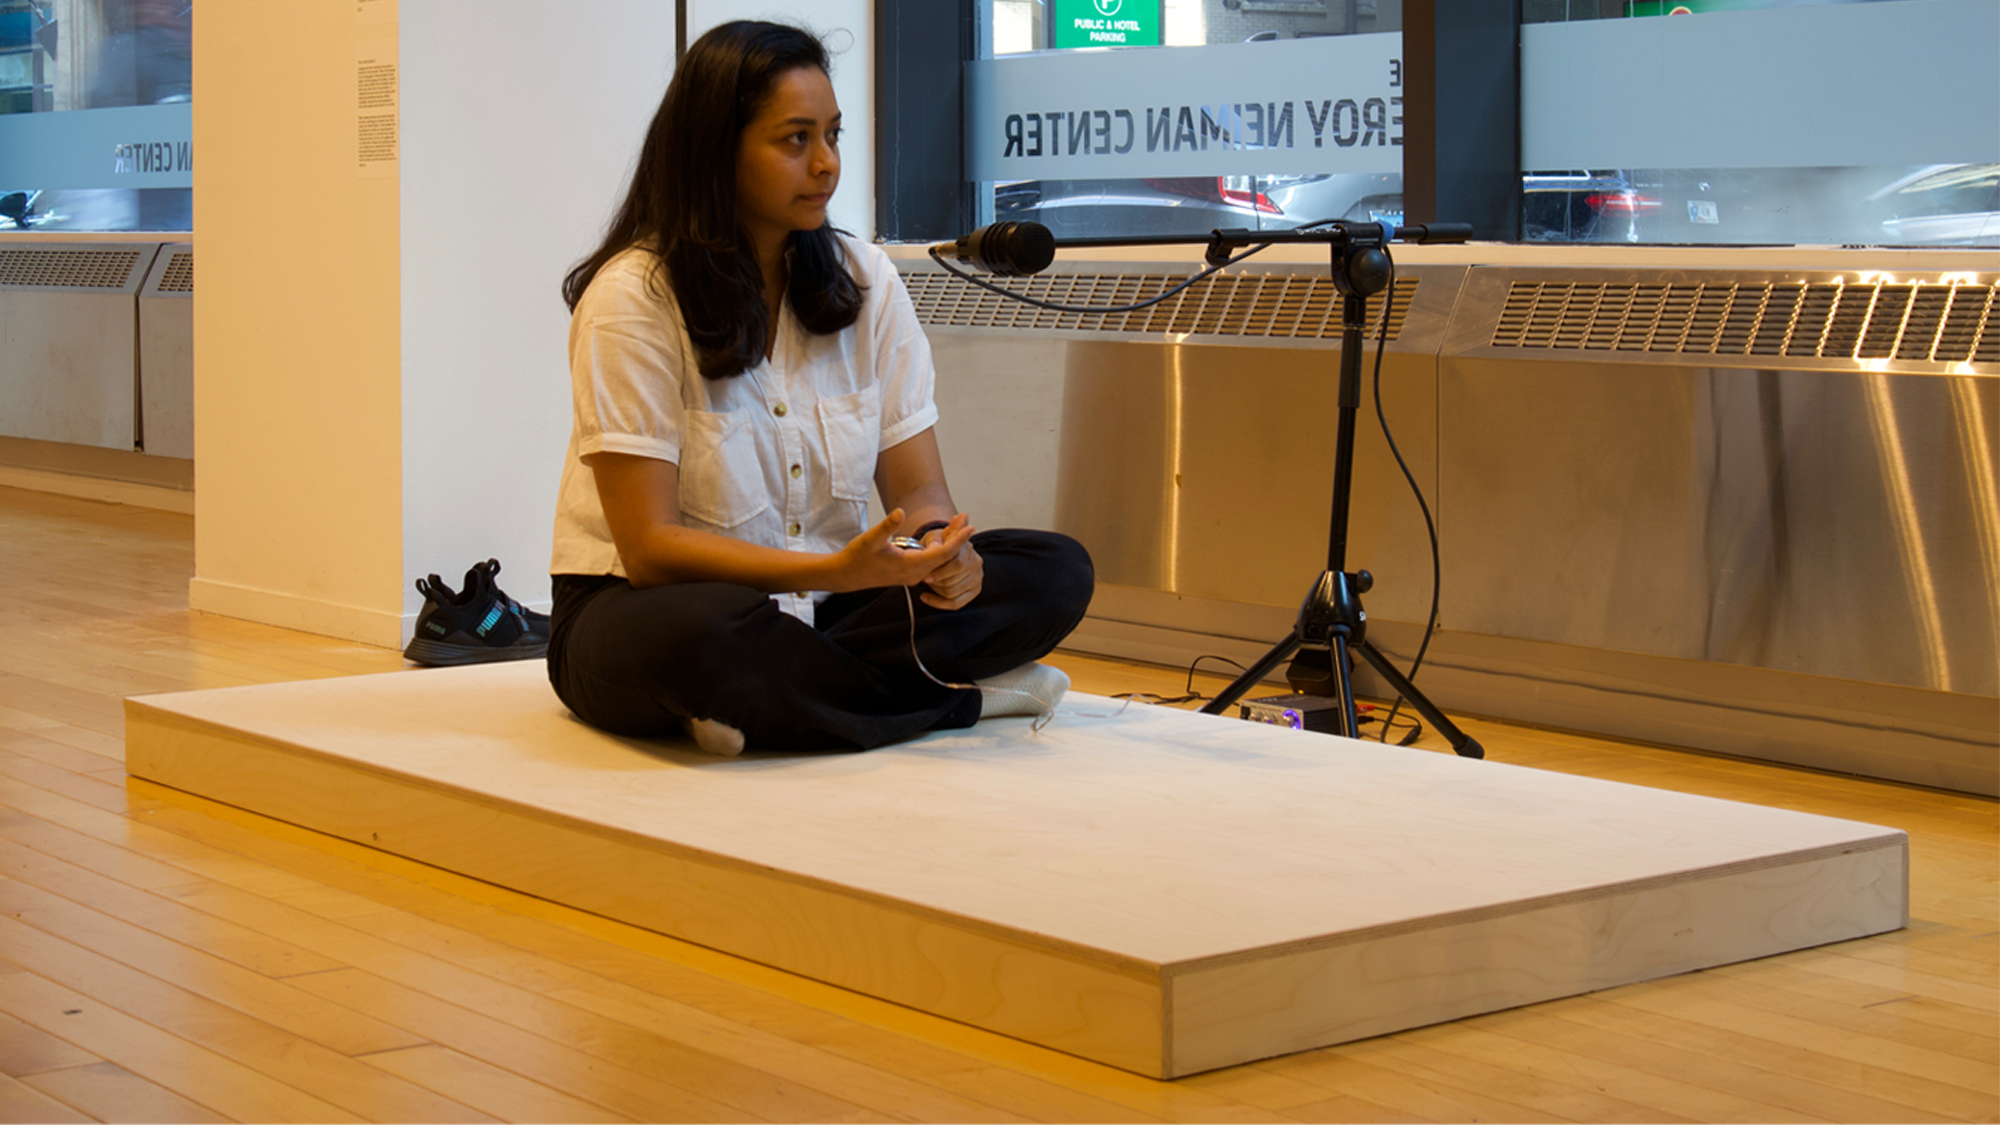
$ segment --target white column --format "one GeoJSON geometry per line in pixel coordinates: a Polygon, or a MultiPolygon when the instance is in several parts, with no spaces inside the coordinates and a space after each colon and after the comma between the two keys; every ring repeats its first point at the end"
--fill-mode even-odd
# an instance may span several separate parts
{"type": "Polygon", "coordinates": [[[385,645],[397,640],[402,570],[397,181],[356,175],[356,47],[358,32],[355,0],[213,0],[194,23],[196,191],[200,283],[195,305],[196,574],[189,589],[193,608],[385,645]]]}

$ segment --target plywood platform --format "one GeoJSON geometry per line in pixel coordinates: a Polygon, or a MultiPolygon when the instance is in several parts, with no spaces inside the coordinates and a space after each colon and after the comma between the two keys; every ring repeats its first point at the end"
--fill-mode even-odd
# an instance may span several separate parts
{"type": "Polygon", "coordinates": [[[1872,825],[1260,726],[1077,695],[1039,736],[1017,718],[861,754],[706,757],[685,744],[617,739],[580,725],[552,695],[539,661],[142,697],[127,700],[127,770],[138,776],[844,986],[1152,1076],[1173,1077],[1268,1056],[1897,928],[1907,921],[1907,838],[1872,825]]]}

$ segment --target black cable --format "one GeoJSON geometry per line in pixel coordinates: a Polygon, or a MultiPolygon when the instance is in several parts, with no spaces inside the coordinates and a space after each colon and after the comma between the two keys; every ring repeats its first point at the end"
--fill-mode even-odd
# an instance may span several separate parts
{"type": "Polygon", "coordinates": [[[1127,692],[1114,694],[1109,698],[1142,700],[1157,705],[1174,705],[1192,702],[1204,702],[1211,698],[1194,689],[1193,680],[1200,663],[1210,659],[1219,660],[1243,671],[1244,666],[1229,658],[1214,654],[1204,654],[1197,657],[1189,666],[1185,692],[1182,696],[1168,697],[1149,692],[1127,692]]]}
{"type": "MultiPolygon", "coordinates": [[[[1373,373],[1373,397],[1379,424],[1390,450],[1410,487],[1423,515],[1429,539],[1432,567],[1432,589],[1428,621],[1416,656],[1407,678],[1413,683],[1422,665],[1437,624],[1441,584],[1441,573],[1437,532],[1432,515],[1419,486],[1395,442],[1387,421],[1381,394],[1381,372],[1394,296],[1395,272],[1392,260],[1379,330],[1377,352],[1373,373]]],[[[1399,694],[1387,718],[1383,720],[1381,741],[1387,743],[1389,731],[1406,700],[1399,694]]],[[[1400,745],[1410,745],[1422,728],[1418,723],[1400,745]]]]}
{"type": "Polygon", "coordinates": [[[929,251],[930,257],[947,272],[974,285],[1035,307],[1061,312],[1101,315],[1112,315],[1139,311],[1156,305],[1225,268],[1269,248],[1270,243],[1253,246],[1219,264],[1208,267],[1177,285],[1143,301],[1125,306],[1071,306],[1040,300],[990,282],[959,269],[942,256],[935,245],[929,251]]]}
{"type": "MultiPolygon", "coordinates": [[[[1029,305],[1054,311],[1084,314],[1107,315],[1135,312],[1157,304],[1221,270],[1271,247],[1271,242],[1254,245],[1218,264],[1210,266],[1179,284],[1155,296],[1135,304],[1115,307],[1062,305],[1029,297],[1006,287],[994,284],[957,268],[940,254],[935,244],[929,250],[929,256],[945,271],[976,286],[1029,305]]],[[[1305,222],[1291,230],[1313,229],[1338,222],[1332,218],[1305,222]]]]}
{"type": "Polygon", "coordinates": [[[1194,689],[1193,680],[1199,665],[1203,660],[1214,659],[1230,665],[1240,672],[1248,670],[1245,666],[1227,657],[1214,654],[1204,654],[1196,657],[1189,667],[1187,679],[1187,690],[1189,694],[1206,701],[1210,697],[1200,696],[1194,689]]]}

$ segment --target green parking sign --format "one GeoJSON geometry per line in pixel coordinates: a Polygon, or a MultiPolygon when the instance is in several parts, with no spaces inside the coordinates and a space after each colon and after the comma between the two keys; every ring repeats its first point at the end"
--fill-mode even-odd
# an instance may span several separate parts
{"type": "Polygon", "coordinates": [[[1162,0],[1048,0],[1052,45],[1056,49],[1092,47],[1154,46],[1162,44],[1162,0]]]}

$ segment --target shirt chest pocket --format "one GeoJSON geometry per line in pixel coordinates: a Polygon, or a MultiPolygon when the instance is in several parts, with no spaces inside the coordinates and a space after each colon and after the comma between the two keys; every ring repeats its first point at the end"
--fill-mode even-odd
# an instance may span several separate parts
{"type": "Polygon", "coordinates": [[[868,500],[879,451],[880,431],[880,386],[871,386],[853,393],[819,399],[817,410],[829,458],[832,494],[836,499],[864,502],[868,500]]]}
{"type": "Polygon", "coordinates": [[[700,522],[720,528],[734,528],[769,508],[771,501],[747,412],[714,413],[689,409],[685,413],[679,477],[680,506],[684,514],[700,522]]]}

